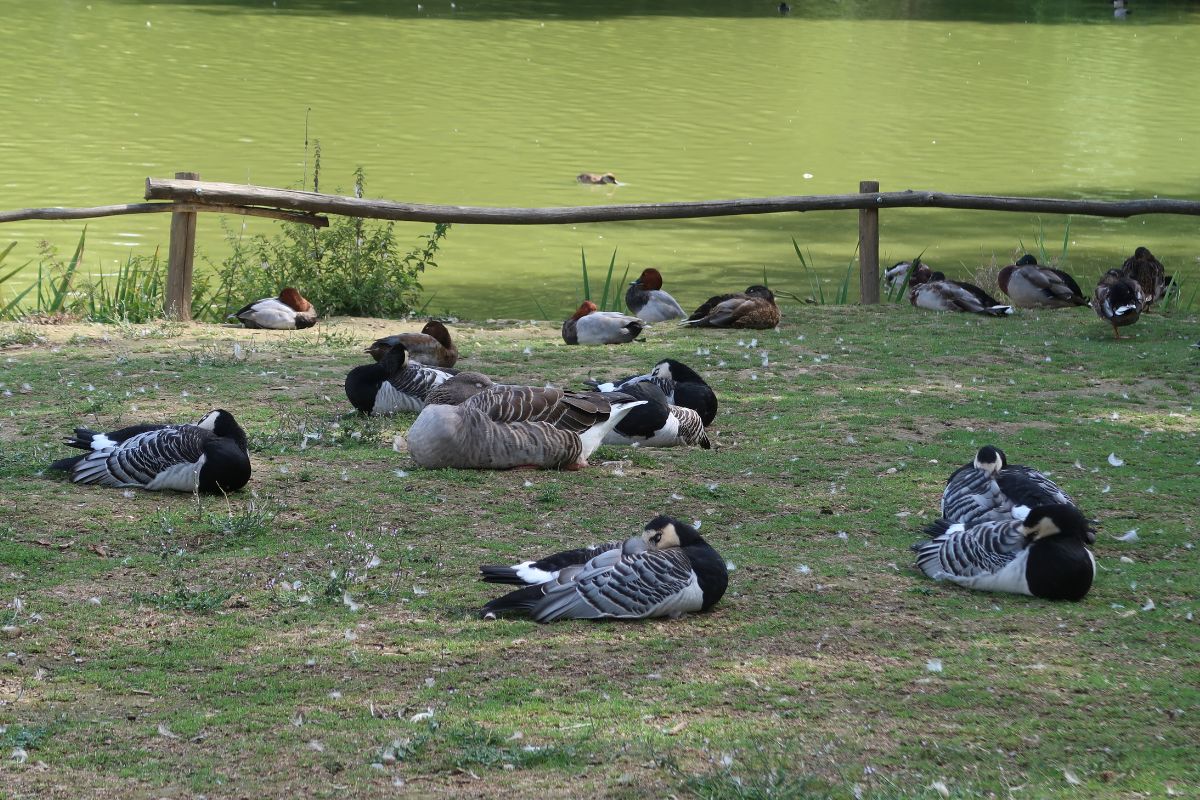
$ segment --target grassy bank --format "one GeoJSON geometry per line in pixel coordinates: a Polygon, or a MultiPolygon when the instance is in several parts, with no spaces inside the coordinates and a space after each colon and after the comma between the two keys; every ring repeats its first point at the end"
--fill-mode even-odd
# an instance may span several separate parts
{"type": "Polygon", "coordinates": [[[340,383],[370,339],[403,326],[346,320],[300,334],[200,326],[0,326],[0,590],[4,656],[0,663],[0,797],[340,797],[403,792],[410,796],[666,797],[1122,797],[1198,791],[1197,540],[1200,362],[1196,319],[1147,316],[1120,343],[1088,309],[985,319],[924,314],[908,308],[790,307],[778,332],[696,332],[655,325],[644,342],[617,348],[566,348],[551,324],[458,328],[463,365],[506,381],[573,385],[589,375],[624,376],[671,354],[705,373],[720,397],[712,451],[603,448],[582,473],[422,471],[391,445],[412,419],[335,421],[348,407],[340,383]],[[1068,605],[969,592],[919,578],[907,548],[934,513],[946,475],[987,441],[1052,474],[1099,523],[1097,584],[1083,603],[1068,605]],[[660,511],[703,523],[702,531],[734,566],[728,596],[707,616],[637,624],[482,622],[474,611],[497,591],[474,580],[480,562],[507,562],[635,532],[660,511]],[[67,451],[56,441],[76,423],[109,428],[136,421],[194,419],[214,407],[233,409],[249,432],[255,473],[249,489],[225,500],[71,486],[41,469],[67,451]]]}

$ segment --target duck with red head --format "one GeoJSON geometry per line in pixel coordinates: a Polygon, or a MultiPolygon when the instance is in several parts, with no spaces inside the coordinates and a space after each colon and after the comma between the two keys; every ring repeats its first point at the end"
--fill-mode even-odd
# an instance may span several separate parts
{"type": "Polygon", "coordinates": [[[627,306],[639,318],[649,323],[661,322],[673,319],[681,319],[686,317],[686,313],[675,299],[662,289],[663,281],[661,274],[656,268],[646,268],[636,281],[631,282],[625,297],[627,306]]]}
{"type": "Polygon", "coordinates": [[[310,302],[306,299],[293,287],[285,287],[278,297],[262,299],[249,304],[229,316],[238,318],[246,328],[259,329],[292,330],[313,327],[317,321],[317,312],[310,302]]]}
{"type": "Polygon", "coordinates": [[[365,351],[377,362],[396,344],[404,345],[410,359],[425,365],[443,368],[452,368],[457,361],[459,353],[446,326],[438,320],[429,320],[419,333],[403,333],[380,338],[374,341],[365,351]]]}
{"type": "Polygon", "coordinates": [[[579,308],[572,317],[563,322],[562,337],[568,345],[585,344],[618,344],[630,342],[637,338],[647,326],[646,322],[640,318],[613,311],[611,312],[600,311],[594,302],[586,300],[579,308]]]}

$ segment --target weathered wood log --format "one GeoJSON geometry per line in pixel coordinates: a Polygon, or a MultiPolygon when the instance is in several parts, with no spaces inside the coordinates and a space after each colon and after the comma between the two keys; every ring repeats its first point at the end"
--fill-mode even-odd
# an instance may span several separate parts
{"type": "Polygon", "coordinates": [[[874,208],[930,207],[1034,213],[1079,214],[1110,217],[1127,217],[1142,214],[1175,214],[1200,216],[1200,201],[1154,198],[1150,199],[1114,201],[946,194],[932,191],[909,191],[869,194],[790,196],[713,201],[572,207],[520,208],[434,205],[366,199],[239,184],[147,178],[146,199],[199,203],[262,206],[386,220],[487,224],[549,224],[710,217],[775,213],[874,208]]]}
{"type": "MultiPolygon", "coordinates": [[[[879,211],[877,206],[870,206],[859,209],[859,237],[858,248],[860,264],[860,304],[879,304],[879,211]]],[[[879,183],[875,181],[861,181],[860,186],[860,193],[875,195],[879,194],[879,183]]]]}
{"type": "Polygon", "coordinates": [[[59,207],[28,208],[0,212],[0,223],[31,220],[73,220],[137,214],[185,211],[236,214],[269,218],[311,225],[320,228],[329,226],[328,218],[305,212],[282,211],[278,209],[202,203],[147,202],[143,203],[71,208],[59,207]]]}

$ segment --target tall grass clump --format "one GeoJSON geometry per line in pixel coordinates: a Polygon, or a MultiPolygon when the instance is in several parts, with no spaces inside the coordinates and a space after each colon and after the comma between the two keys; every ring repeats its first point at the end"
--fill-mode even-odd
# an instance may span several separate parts
{"type": "Polygon", "coordinates": [[[628,263],[620,282],[614,288],[612,285],[612,279],[615,267],[615,261],[617,252],[614,248],[607,270],[602,292],[598,301],[592,290],[588,270],[585,251],[581,248],[582,293],[584,301],[590,300],[596,303],[599,311],[620,310],[622,298],[622,287],[626,286],[629,270],[628,263]],[[613,290],[610,299],[610,288],[613,290]]]}
{"type": "Polygon", "coordinates": [[[857,253],[857,248],[848,263],[841,282],[834,292],[827,299],[824,289],[823,282],[818,274],[809,262],[811,257],[806,258],[795,239],[792,238],[793,248],[810,286],[810,294],[806,302],[822,305],[845,305],[849,303],[849,291],[853,276],[853,270],[857,253]]]}
{"type": "MultiPolygon", "coordinates": [[[[72,284],[83,254],[86,237],[86,225],[72,257],[65,262],[58,258],[56,248],[44,240],[39,246],[40,256],[36,281],[18,293],[9,301],[0,307],[0,319],[18,319],[32,316],[53,317],[68,313],[72,284]]],[[[28,266],[27,262],[0,276],[0,287],[28,266]]],[[[4,268],[2,263],[16,245],[14,241],[0,255],[0,269],[4,268]]]]}
{"type": "MultiPolygon", "coordinates": [[[[296,286],[325,315],[400,317],[415,311],[422,289],[418,276],[436,264],[435,258],[451,226],[440,222],[413,247],[405,251],[398,240],[393,222],[379,223],[358,218],[335,217],[324,231],[301,223],[282,222],[280,233],[270,237],[259,235],[247,239],[227,229],[227,239],[233,252],[217,269],[220,287],[218,302],[227,314],[253,299],[275,295],[285,286],[296,286]]],[[[366,177],[361,166],[355,170],[355,197],[364,197],[366,177]]],[[[314,190],[320,183],[320,142],[315,147],[314,190]]]]}

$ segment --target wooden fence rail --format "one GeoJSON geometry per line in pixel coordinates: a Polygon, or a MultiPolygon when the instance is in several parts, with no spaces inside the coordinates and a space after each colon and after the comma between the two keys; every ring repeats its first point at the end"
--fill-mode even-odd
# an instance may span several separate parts
{"type": "Polygon", "coordinates": [[[879,210],[886,208],[936,208],[1030,213],[1072,214],[1121,218],[1145,214],[1168,214],[1200,216],[1200,201],[1157,198],[1112,201],[955,194],[927,191],[880,192],[877,181],[861,181],[858,194],[787,196],[711,201],[540,208],[510,208],[403,203],[240,184],[200,181],[194,173],[177,173],[174,179],[146,178],[145,199],[156,202],[84,208],[33,208],[0,213],[0,222],[36,219],[75,219],[143,213],[172,212],[172,221],[166,314],[177,319],[190,319],[191,273],[197,212],[213,212],[261,216],[323,227],[329,224],[326,214],[400,221],[482,224],[527,225],[698,218],[811,211],[860,210],[859,250],[861,303],[879,303],[879,210]]]}

